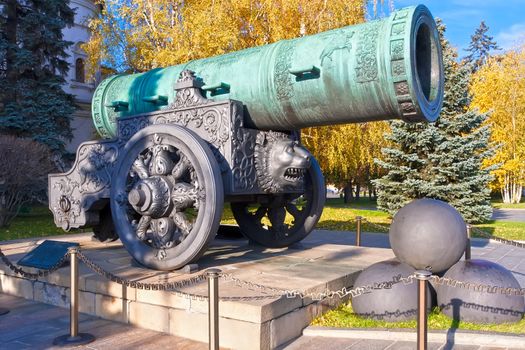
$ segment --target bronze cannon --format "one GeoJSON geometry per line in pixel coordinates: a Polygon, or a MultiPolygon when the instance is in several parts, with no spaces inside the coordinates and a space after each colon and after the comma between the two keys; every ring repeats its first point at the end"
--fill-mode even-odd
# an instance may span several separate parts
{"type": "Polygon", "coordinates": [[[92,103],[93,120],[99,134],[106,140],[86,142],[79,146],[75,163],[69,173],[49,175],[49,204],[57,225],[66,229],[91,226],[100,238],[110,237],[113,227],[129,253],[140,263],[155,269],[170,270],[182,267],[200,257],[219,228],[224,203],[229,201],[234,216],[242,232],[253,241],[268,247],[285,247],[302,239],[311,232],[320,218],[325,199],[325,184],[318,163],[301,144],[298,131],[305,127],[403,118],[407,122],[434,121],[439,115],[443,98],[443,73],[440,43],[434,20],[425,5],[398,10],[385,19],[249,49],[138,74],[113,76],[103,81],[96,89],[92,103]]]}

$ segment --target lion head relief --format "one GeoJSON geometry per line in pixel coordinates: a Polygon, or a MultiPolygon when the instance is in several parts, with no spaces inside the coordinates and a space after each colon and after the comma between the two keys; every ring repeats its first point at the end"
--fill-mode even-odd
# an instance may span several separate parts
{"type": "Polygon", "coordinates": [[[257,134],[255,149],[255,165],[257,172],[257,177],[260,188],[266,192],[273,193],[278,193],[293,190],[301,190],[304,186],[304,176],[310,165],[310,153],[295,141],[291,139],[288,134],[270,131],[268,132],[261,132],[257,134]]]}

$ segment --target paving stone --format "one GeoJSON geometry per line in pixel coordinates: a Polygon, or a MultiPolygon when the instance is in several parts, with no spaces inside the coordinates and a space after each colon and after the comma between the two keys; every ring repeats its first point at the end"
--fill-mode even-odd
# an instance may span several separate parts
{"type": "MultiPolygon", "coordinates": [[[[416,342],[408,341],[396,341],[391,345],[386,348],[388,350],[412,350],[417,348],[417,344],[416,342]]],[[[430,350],[436,350],[440,349],[443,345],[442,343],[427,343],[427,349],[430,350]]]]}
{"type": "Polygon", "coordinates": [[[443,345],[441,349],[439,350],[478,350],[480,347],[476,345],[458,344],[448,343],[444,345],[443,345]]]}
{"type": "MultiPolygon", "coordinates": [[[[67,334],[68,330],[69,314],[68,310],[32,301],[25,300],[0,293],[0,302],[10,304],[12,312],[0,318],[0,349],[4,350],[35,349],[62,349],[52,345],[53,340],[57,335],[67,334]],[[35,312],[24,312],[31,309],[35,312]]],[[[95,342],[78,348],[82,349],[99,350],[106,349],[110,350],[131,349],[194,349],[199,350],[207,348],[207,344],[156,332],[96,318],[81,314],[79,326],[79,331],[93,334],[96,338],[95,342]]]]}
{"type": "Polygon", "coordinates": [[[128,323],[129,307],[130,301],[123,299],[104,295],[100,294],[96,294],[95,299],[95,315],[105,319],[124,323],[128,323]]]}
{"type": "Polygon", "coordinates": [[[37,301],[57,306],[65,308],[69,306],[68,288],[60,286],[50,284],[42,282],[35,282],[34,287],[34,300],[37,301]]]}
{"type": "MultiPolygon", "coordinates": [[[[270,349],[270,327],[269,322],[261,324],[254,323],[230,319],[220,317],[219,322],[220,346],[228,348],[243,349],[249,350],[252,349],[270,349]]],[[[208,318],[207,314],[197,313],[185,310],[170,309],[170,328],[169,333],[174,335],[181,336],[194,340],[205,342],[208,340],[208,318]]]]}
{"type": "Polygon", "coordinates": [[[0,275],[0,292],[13,295],[17,295],[26,299],[34,299],[33,282],[26,279],[14,277],[4,274],[0,275]]]}
{"type": "Polygon", "coordinates": [[[334,338],[312,337],[301,337],[290,344],[280,347],[279,346],[279,350],[307,350],[312,349],[335,350],[345,350],[349,348],[353,345],[361,341],[362,340],[356,339],[334,338]]]}
{"type": "Polygon", "coordinates": [[[362,340],[349,347],[348,349],[357,350],[383,350],[388,348],[388,346],[392,345],[394,342],[387,340],[362,340]]]}
{"type": "Polygon", "coordinates": [[[164,332],[169,332],[169,308],[155,305],[136,302],[131,302],[129,305],[129,317],[128,322],[132,325],[148,329],[164,332]]]}

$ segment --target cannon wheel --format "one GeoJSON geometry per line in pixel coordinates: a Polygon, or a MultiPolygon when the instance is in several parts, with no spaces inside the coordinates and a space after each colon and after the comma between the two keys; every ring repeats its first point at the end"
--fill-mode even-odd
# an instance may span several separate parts
{"type": "Polygon", "coordinates": [[[305,175],[305,191],[302,196],[287,194],[268,195],[266,203],[235,202],[231,204],[233,214],[243,234],[253,241],[267,247],[276,248],[285,247],[304,239],[314,228],[321,216],[326,196],[324,181],[321,170],[316,160],[312,158],[311,166],[305,175]]]}
{"type": "Polygon", "coordinates": [[[218,164],[209,146],[195,133],[183,127],[175,125],[153,125],[140,130],[128,141],[120,153],[119,160],[112,178],[110,199],[112,214],[119,237],[130,254],[140,263],[151,268],[161,270],[171,270],[180,268],[200,257],[218,230],[222,213],[224,197],[222,180],[218,164]]]}

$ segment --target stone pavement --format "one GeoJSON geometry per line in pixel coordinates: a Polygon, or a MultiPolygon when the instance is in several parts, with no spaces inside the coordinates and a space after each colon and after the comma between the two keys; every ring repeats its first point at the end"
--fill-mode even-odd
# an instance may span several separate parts
{"type": "MultiPolygon", "coordinates": [[[[353,339],[352,332],[360,332],[355,330],[347,330],[348,335],[339,337],[328,334],[330,330],[323,331],[316,327],[308,327],[298,339],[281,348],[288,350],[314,350],[318,349],[329,350],[404,350],[415,349],[414,333],[404,332],[404,336],[399,336],[397,340],[381,339],[381,330],[369,332],[377,333],[369,337],[377,339],[353,339]],[[309,330],[316,329],[315,333],[309,330]]],[[[489,260],[504,266],[511,271],[523,288],[525,288],[525,249],[502,244],[483,239],[473,238],[472,243],[472,258],[489,260]]],[[[499,335],[488,336],[495,342],[491,345],[473,345],[478,343],[480,337],[475,334],[467,334],[467,344],[459,344],[455,342],[454,335],[460,332],[449,332],[443,341],[428,343],[428,350],[512,350],[525,349],[523,345],[518,346],[514,343],[506,340],[509,336],[499,335]]],[[[364,233],[361,240],[362,246],[373,247],[390,248],[388,234],[364,233]]],[[[356,235],[352,232],[342,232],[326,231],[325,235],[333,235],[331,243],[336,244],[346,235],[350,235],[350,241],[354,241],[356,235]]],[[[520,335],[521,343],[525,345],[525,337],[520,335]]]]}
{"type": "MultiPolygon", "coordinates": [[[[0,294],[0,306],[10,308],[12,313],[0,317],[0,349],[48,349],[55,336],[67,333],[69,319],[68,310],[0,294]]],[[[206,344],[139,328],[86,315],[81,315],[80,331],[89,332],[98,337],[96,342],[80,348],[85,349],[160,349],[165,348],[196,349],[207,348],[206,344]]],[[[357,339],[346,336],[323,336],[312,331],[312,327],[308,327],[301,336],[280,349],[300,350],[321,349],[415,349],[414,334],[409,332],[395,339],[380,339],[381,331],[375,331],[375,339],[357,339]]],[[[473,239],[472,258],[481,258],[497,262],[511,270],[524,288],[525,286],[525,250],[481,239],[473,239]]],[[[350,232],[316,230],[299,245],[305,248],[316,247],[332,252],[331,258],[334,262],[346,258],[341,250],[346,251],[354,240],[354,233],[350,232]]],[[[476,346],[476,333],[471,344],[456,344],[453,337],[447,337],[445,341],[429,342],[429,349],[490,350],[516,350],[525,348],[506,345],[503,341],[499,346],[476,346]]],[[[388,236],[383,234],[364,233],[362,239],[363,246],[385,248],[389,248],[388,236]]],[[[373,261],[367,255],[357,254],[351,260],[369,264],[373,261]]],[[[392,253],[385,250],[383,259],[392,253]]],[[[318,257],[309,256],[313,263],[318,257]]],[[[297,254],[293,249],[289,254],[297,254]]],[[[504,336],[497,338],[505,340],[504,336]]]]}
{"type": "MultiPolygon", "coordinates": [[[[60,349],[60,347],[54,347],[52,343],[54,338],[69,332],[69,310],[67,309],[36,302],[0,293],[0,306],[10,309],[10,313],[0,316],[0,349],[4,350],[43,349],[60,349]]],[[[122,349],[176,349],[203,350],[208,348],[207,344],[149,330],[134,327],[120,323],[100,319],[96,317],[80,314],[79,331],[93,334],[97,339],[93,342],[75,349],[85,349],[96,350],[109,349],[113,350],[122,349]]]]}

